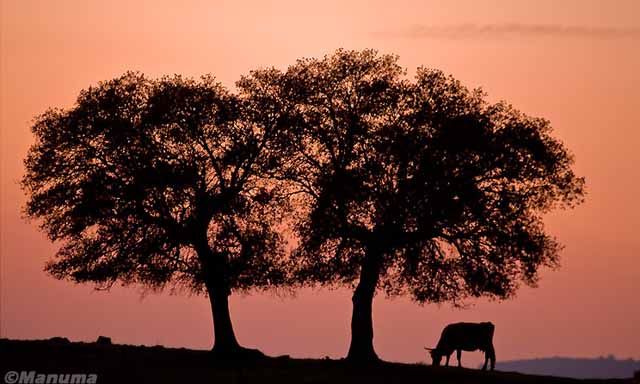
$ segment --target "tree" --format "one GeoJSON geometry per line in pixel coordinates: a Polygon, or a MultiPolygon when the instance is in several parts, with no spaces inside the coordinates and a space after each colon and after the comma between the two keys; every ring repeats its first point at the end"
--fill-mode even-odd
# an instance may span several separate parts
{"type": "Polygon", "coordinates": [[[25,161],[26,171],[22,184],[29,197],[26,207],[26,216],[41,219],[41,227],[51,240],[62,242],[56,258],[47,264],[46,270],[56,278],[95,283],[100,288],[108,288],[118,281],[127,284],[138,283],[157,290],[169,286],[208,294],[212,307],[215,341],[213,351],[225,356],[250,352],[239,346],[233,330],[227,298],[235,290],[264,289],[279,286],[285,282],[283,242],[275,226],[286,211],[277,184],[267,182],[261,175],[279,162],[280,152],[276,145],[278,125],[268,119],[254,120],[257,102],[232,95],[210,76],[195,80],[174,76],[152,81],[137,73],[128,74],[82,91],[71,110],[51,109],[37,118],[32,129],[36,140],[25,161]]]}
{"type": "Polygon", "coordinates": [[[569,207],[581,201],[584,181],[572,173],[572,157],[561,143],[552,136],[548,121],[529,117],[503,103],[489,104],[480,90],[469,91],[457,81],[435,70],[419,69],[414,82],[406,80],[395,56],[379,55],[374,51],[339,51],[322,59],[302,59],[283,73],[253,72],[252,80],[289,103],[295,127],[289,131],[296,155],[279,172],[278,178],[286,180],[303,194],[298,198],[299,216],[295,229],[300,242],[296,254],[299,282],[354,286],[349,359],[361,361],[378,360],[373,347],[372,299],[378,289],[390,295],[409,295],[419,303],[451,301],[459,306],[465,298],[485,296],[503,299],[513,296],[521,282],[535,286],[540,266],[556,266],[559,244],[545,233],[541,215],[553,207],[569,207]]]}

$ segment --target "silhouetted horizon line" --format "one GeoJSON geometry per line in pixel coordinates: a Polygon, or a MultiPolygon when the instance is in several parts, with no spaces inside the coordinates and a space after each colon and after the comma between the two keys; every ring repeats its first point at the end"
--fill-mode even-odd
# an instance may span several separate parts
{"type": "MultiPolygon", "coordinates": [[[[625,362],[630,361],[640,363],[640,358],[630,357],[627,358],[615,356],[615,354],[610,353],[602,355],[589,357],[577,356],[568,356],[556,355],[537,357],[508,359],[497,363],[497,365],[514,362],[544,360],[549,360],[554,359],[559,360],[563,359],[580,360],[608,360],[621,361],[625,362]]],[[[95,343],[96,339],[70,339],[69,337],[61,336],[54,336],[46,338],[18,338],[2,336],[0,340],[23,341],[55,342],[65,339],[71,343],[95,343]]],[[[119,342],[115,338],[113,345],[123,345],[149,347],[162,347],[168,349],[183,349],[207,351],[210,348],[202,348],[186,346],[179,346],[159,344],[136,344],[125,341],[119,342]]],[[[390,360],[388,361],[401,362],[403,361],[390,360]]],[[[301,358],[308,358],[306,357],[298,357],[301,358]]]]}

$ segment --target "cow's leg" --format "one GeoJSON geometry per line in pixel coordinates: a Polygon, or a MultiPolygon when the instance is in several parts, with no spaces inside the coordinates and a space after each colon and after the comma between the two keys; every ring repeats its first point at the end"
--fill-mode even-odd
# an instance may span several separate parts
{"type": "Polygon", "coordinates": [[[444,365],[449,366],[449,363],[451,354],[447,354],[449,355],[446,355],[446,364],[444,365]]]}
{"type": "Polygon", "coordinates": [[[461,367],[461,351],[459,348],[456,352],[457,361],[458,363],[458,367],[461,367]]]}
{"type": "MultiPolygon", "coordinates": [[[[490,347],[486,353],[486,356],[488,353],[488,357],[491,362],[491,370],[494,370],[496,361],[495,351],[492,345],[490,347]]],[[[486,366],[486,361],[485,364],[486,366]]]]}

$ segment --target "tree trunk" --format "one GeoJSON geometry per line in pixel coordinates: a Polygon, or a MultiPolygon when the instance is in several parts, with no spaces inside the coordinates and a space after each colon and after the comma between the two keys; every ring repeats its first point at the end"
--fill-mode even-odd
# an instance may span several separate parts
{"type": "Polygon", "coordinates": [[[351,341],[347,359],[352,361],[365,362],[378,361],[379,359],[375,352],[373,344],[373,331],[372,308],[373,298],[376,290],[380,272],[377,257],[371,257],[367,256],[361,268],[360,279],[352,297],[353,307],[351,326],[351,341]]]}
{"type": "Polygon", "coordinates": [[[225,260],[219,255],[214,254],[210,248],[209,248],[206,237],[196,243],[196,250],[206,279],[205,283],[212,311],[214,337],[214,341],[212,351],[219,355],[226,356],[234,354],[238,352],[242,349],[239,345],[235,336],[231,319],[228,300],[230,291],[226,284],[225,273],[225,260]]]}
{"type": "Polygon", "coordinates": [[[212,350],[214,356],[224,359],[243,360],[255,360],[264,358],[265,356],[261,351],[240,346],[235,335],[230,315],[228,299],[230,295],[230,291],[226,285],[224,277],[215,273],[213,279],[207,285],[213,315],[214,343],[212,350]]]}
{"type": "Polygon", "coordinates": [[[209,246],[205,235],[193,243],[200,262],[202,266],[205,278],[205,284],[209,298],[212,311],[214,336],[214,341],[212,351],[215,356],[224,359],[261,359],[266,356],[258,350],[241,347],[238,342],[235,335],[231,319],[228,299],[231,293],[226,276],[227,262],[224,255],[214,253],[209,246]]]}
{"type": "Polygon", "coordinates": [[[238,352],[241,348],[236,339],[230,315],[228,300],[229,294],[228,290],[221,287],[215,289],[215,283],[211,284],[207,284],[209,298],[212,310],[213,319],[214,339],[213,351],[221,355],[230,355],[238,352]]]}

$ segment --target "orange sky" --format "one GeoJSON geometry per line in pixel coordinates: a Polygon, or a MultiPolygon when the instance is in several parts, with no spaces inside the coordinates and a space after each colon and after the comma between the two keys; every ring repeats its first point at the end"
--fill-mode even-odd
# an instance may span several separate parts
{"type": "MultiPolygon", "coordinates": [[[[358,1],[287,2],[195,1],[53,1],[1,0],[1,158],[0,237],[1,267],[0,329],[2,337],[27,338],[66,336],[73,340],[93,340],[100,334],[111,336],[115,342],[205,348],[211,344],[211,319],[206,298],[141,294],[136,288],[118,288],[106,293],[54,280],[42,272],[43,264],[56,250],[35,227],[19,218],[24,198],[17,184],[22,174],[22,160],[31,141],[30,120],[49,106],[71,106],[80,89],[128,70],[139,70],[151,76],[177,73],[194,76],[211,72],[228,86],[249,69],[273,65],[281,68],[301,56],[320,56],[337,48],[372,48],[400,55],[402,65],[411,71],[420,65],[444,69],[472,87],[483,86],[492,100],[505,99],[527,113],[551,119],[557,134],[576,155],[576,171],[587,178],[587,202],[575,210],[554,213],[547,218],[548,229],[565,244],[560,271],[545,271],[539,289],[523,289],[517,299],[502,303],[479,301],[469,310],[452,310],[446,306],[418,306],[404,299],[386,300],[380,295],[374,303],[375,344],[381,358],[402,361],[424,360],[423,345],[434,345],[442,327],[449,322],[492,320],[497,326],[495,340],[498,360],[556,355],[597,356],[612,353],[620,357],[640,358],[640,207],[640,171],[640,1],[475,1],[358,1]]],[[[272,354],[339,357],[347,353],[350,300],[348,291],[302,291],[293,299],[265,295],[231,298],[232,314],[240,342],[272,354]]],[[[481,360],[479,354],[462,358],[468,363],[481,360]]]]}

